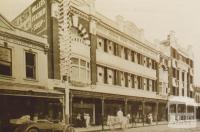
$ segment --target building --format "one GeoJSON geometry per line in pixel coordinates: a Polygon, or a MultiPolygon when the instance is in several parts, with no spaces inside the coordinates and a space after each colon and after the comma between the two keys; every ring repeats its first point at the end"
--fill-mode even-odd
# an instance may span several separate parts
{"type": "Polygon", "coordinates": [[[166,120],[166,116],[167,94],[163,92],[163,87],[159,87],[159,48],[145,39],[143,34],[143,30],[139,28],[133,23],[129,21],[125,21],[122,16],[117,16],[115,21],[109,19],[95,11],[95,1],[91,0],[72,0],[74,1],[63,0],[60,4],[60,16],[59,20],[60,26],[60,45],[61,67],[61,76],[69,81],[68,87],[70,95],[69,100],[69,113],[71,122],[75,123],[76,116],[80,113],[87,113],[90,117],[90,123],[94,125],[102,125],[106,122],[109,115],[115,116],[120,107],[122,108],[124,115],[130,114],[131,116],[136,118],[137,122],[145,123],[147,114],[152,113],[155,122],[163,120],[166,120]]]}
{"type": "Polygon", "coordinates": [[[46,38],[37,36],[23,31],[13,26],[0,14],[0,105],[1,103],[0,112],[0,131],[10,131],[6,127],[11,119],[16,119],[21,117],[25,115],[29,115],[32,120],[34,116],[38,116],[39,118],[43,118],[47,116],[51,118],[58,118],[59,114],[63,114],[63,94],[54,90],[48,88],[48,74],[47,61],[48,43],[46,38]]]}
{"type": "Polygon", "coordinates": [[[193,56],[190,45],[187,49],[185,49],[180,46],[173,31],[171,31],[167,37],[167,39],[162,41],[161,42],[160,48],[162,53],[166,55],[169,59],[168,60],[168,66],[169,66],[168,70],[168,74],[169,78],[168,77],[169,90],[168,105],[169,111],[167,112],[171,114],[173,113],[179,115],[181,119],[190,118],[189,116],[193,117],[195,115],[196,109],[196,103],[194,97],[195,93],[194,88],[194,81],[193,83],[194,77],[194,67],[193,56]],[[188,115],[188,117],[185,116],[188,115]]]}
{"type": "Polygon", "coordinates": [[[106,122],[109,115],[115,116],[120,107],[125,115],[130,114],[131,118],[135,118],[137,122],[145,124],[147,115],[152,112],[154,122],[165,121],[168,119],[167,112],[194,113],[195,109],[193,82],[193,57],[189,50],[187,51],[177,45],[176,40],[172,32],[167,39],[162,41],[160,45],[151,43],[145,39],[143,29],[139,28],[132,22],[125,20],[122,16],[117,16],[115,21],[114,21],[95,11],[95,0],[63,0],[59,1],[39,0],[35,0],[24,12],[14,19],[12,23],[18,27],[30,32],[47,36],[49,45],[48,60],[48,74],[49,76],[48,85],[51,89],[55,89],[65,93],[65,111],[66,117],[72,124],[76,123],[75,119],[78,114],[87,113],[90,117],[90,124],[97,125],[102,125],[106,122]]]}
{"type": "Polygon", "coordinates": [[[48,75],[49,79],[60,79],[60,59],[59,55],[60,55],[59,51],[58,32],[58,18],[57,20],[58,12],[58,0],[36,0],[29,6],[12,21],[12,24],[17,27],[25,31],[41,36],[47,36],[48,44],[49,42],[48,59],[48,75]]]}
{"type": "Polygon", "coordinates": [[[195,85],[194,89],[195,93],[194,98],[195,96],[195,100],[197,104],[196,117],[199,121],[200,117],[200,87],[197,85],[195,85]]]}

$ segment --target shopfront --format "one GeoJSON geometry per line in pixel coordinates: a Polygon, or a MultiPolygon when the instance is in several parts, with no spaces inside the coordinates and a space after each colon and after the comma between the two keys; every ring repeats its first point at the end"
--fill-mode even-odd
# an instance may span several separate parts
{"type": "Polygon", "coordinates": [[[117,112],[121,109],[124,115],[125,116],[130,115],[130,123],[140,123],[144,125],[147,124],[147,116],[152,113],[153,122],[164,121],[168,120],[167,119],[167,101],[163,100],[150,99],[138,97],[131,97],[118,95],[114,95],[102,93],[90,92],[85,91],[71,90],[70,93],[70,114],[72,118],[71,123],[73,124],[77,124],[76,120],[79,114],[84,115],[89,115],[90,119],[90,126],[98,126],[100,125],[105,126],[107,123],[109,115],[110,116],[117,116],[117,112]]]}
{"type": "Polygon", "coordinates": [[[62,121],[63,119],[63,95],[60,93],[56,91],[51,90],[41,89],[32,88],[32,89],[20,87],[12,87],[12,89],[5,89],[1,87],[0,92],[0,102],[1,106],[0,109],[0,130],[3,131],[8,131],[11,124],[10,121],[13,119],[18,119],[24,116],[29,116],[31,121],[32,120],[37,117],[37,119],[44,119],[52,121],[58,120],[56,121],[62,121]]]}

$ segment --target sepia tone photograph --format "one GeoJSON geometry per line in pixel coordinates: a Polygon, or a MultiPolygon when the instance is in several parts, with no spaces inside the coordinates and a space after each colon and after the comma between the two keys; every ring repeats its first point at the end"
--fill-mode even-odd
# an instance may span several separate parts
{"type": "Polygon", "coordinates": [[[200,0],[0,0],[0,132],[173,132],[200,132],[200,29],[200,0]]]}

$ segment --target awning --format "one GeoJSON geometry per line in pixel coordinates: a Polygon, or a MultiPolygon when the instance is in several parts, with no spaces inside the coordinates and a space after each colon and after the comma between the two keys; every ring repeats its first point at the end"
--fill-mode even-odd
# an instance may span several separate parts
{"type": "Polygon", "coordinates": [[[25,86],[21,87],[22,86],[8,85],[0,85],[0,95],[4,95],[17,96],[24,96],[31,97],[48,98],[64,98],[64,93],[59,92],[55,90],[44,88],[38,88],[29,86],[25,86]]]}
{"type": "Polygon", "coordinates": [[[197,106],[197,104],[193,98],[178,96],[170,96],[168,99],[170,104],[184,104],[190,106],[197,106]]]}
{"type": "Polygon", "coordinates": [[[110,100],[124,100],[125,98],[129,100],[130,101],[142,101],[151,102],[155,102],[159,101],[161,103],[167,103],[167,101],[166,100],[162,100],[150,98],[139,97],[135,96],[128,96],[122,95],[112,94],[106,93],[94,92],[82,90],[76,90],[72,89],[74,90],[71,89],[70,91],[73,96],[74,97],[89,98],[91,98],[102,99],[102,98],[110,100]]]}

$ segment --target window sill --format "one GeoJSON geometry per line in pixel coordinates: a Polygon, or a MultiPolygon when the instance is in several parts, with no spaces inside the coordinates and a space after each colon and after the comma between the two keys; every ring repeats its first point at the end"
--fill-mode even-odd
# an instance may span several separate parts
{"type": "Polygon", "coordinates": [[[0,75],[0,79],[11,80],[17,79],[12,76],[10,76],[0,75]]]}
{"type": "Polygon", "coordinates": [[[25,81],[38,82],[40,81],[36,79],[34,79],[28,78],[24,78],[25,81]]]}

